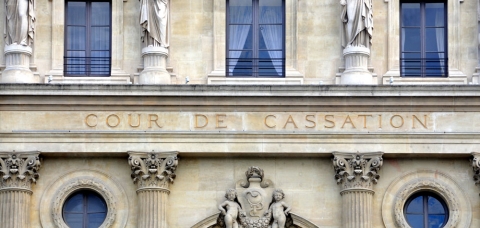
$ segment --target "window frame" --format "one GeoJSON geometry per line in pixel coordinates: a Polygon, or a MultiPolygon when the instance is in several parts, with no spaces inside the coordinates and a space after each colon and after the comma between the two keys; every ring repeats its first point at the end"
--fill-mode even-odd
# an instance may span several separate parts
{"type": "Polygon", "coordinates": [[[69,195],[65,200],[65,201],[62,206],[62,219],[64,220],[65,224],[69,225],[65,218],[65,214],[81,214],[79,213],[70,213],[65,211],[65,207],[69,201],[70,200],[75,196],[79,194],[82,194],[83,205],[82,210],[83,219],[82,224],[84,228],[88,227],[89,226],[88,219],[88,215],[91,214],[100,213],[104,213],[105,217],[101,224],[105,223],[105,221],[108,217],[108,212],[109,210],[107,202],[103,197],[102,195],[95,191],[88,189],[83,189],[76,191],[69,195]],[[105,212],[88,212],[88,196],[90,195],[94,195],[98,198],[102,200],[102,201],[105,206],[105,212]]]}
{"type": "MultiPolygon", "coordinates": [[[[281,57],[282,65],[282,75],[276,76],[271,75],[263,76],[257,71],[256,73],[255,69],[258,69],[258,64],[252,64],[252,75],[244,75],[240,76],[234,75],[230,75],[229,71],[229,67],[230,37],[230,0],[226,0],[225,21],[225,27],[226,25],[225,34],[225,45],[225,76],[230,78],[234,77],[245,78],[286,78],[286,15],[286,0],[282,0],[282,35],[281,39],[282,45],[282,59],[281,57]]],[[[255,59],[259,60],[258,55],[260,49],[258,44],[260,40],[259,29],[260,29],[259,22],[259,4],[261,0],[252,0],[252,31],[253,47],[252,46],[253,57],[252,58],[255,63],[255,59]]],[[[270,60],[273,58],[269,58],[270,60]]]]}
{"type": "Polygon", "coordinates": [[[116,0],[64,0],[64,10],[65,14],[64,21],[64,39],[63,44],[64,48],[63,59],[63,75],[67,77],[110,77],[112,74],[112,43],[113,11],[112,9],[113,5],[112,1],[116,0]],[[68,73],[66,59],[69,58],[67,54],[69,50],[67,49],[68,35],[68,2],[84,2],[87,4],[86,11],[86,26],[87,28],[85,32],[86,39],[85,50],[86,54],[85,55],[86,60],[85,69],[86,74],[80,74],[68,73]],[[108,74],[91,74],[90,62],[91,52],[91,39],[90,37],[92,24],[90,18],[92,10],[91,5],[92,2],[108,2],[109,4],[110,17],[109,18],[109,46],[108,55],[109,53],[108,62],[108,74]]]}
{"type": "Polygon", "coordinates": [[[404,78],[449,78],[448,43],[448,1],[442,0],[400,0],[399,3],[399,33],[400,37],[399,42],[399,46],[400,76],[404,78]],[[427,27],[425,23],[425,3],[442,3],[444,7],[444,51],[445,55],[444,60],[445,74],[441,76],[429,76],[426,72],[426,66],[424,62],[426,61],[426,56],[425,58],[427,52],[425,47],[426,39],[425,31],[427,27]],[[421,48],[420,53],[421,57],[420,76],[409,76],[405,75],[404,68],[404,60],[409,58],[401,58],[404,52],[401,38],[403,35],[403,17],[402,19],[403,11],[402,3],[420,3],[420,24],[421,48]]]}
{"type": "Polygon", "coordinates": [[[418,198],[418,197],[422,197],[423,211],[423,213],[417,215],[423,215],[423,219],[424,227],[428,227],[428,220],[429,222],[428,216],[430,215],[428,211],[428,197],[432,197],[436,199],[442,205],[443,209],[445,212],[445,219],[443,224],[441,228],[445,227],[448,223],[449,219],[449,209],[447,204],[443,198],[436,194],[432,192],[428,191],[422,191],[416,193],[412,195],[407,199],[403,208],[403,212],[405,219],[405,220],[408,224],[408,225],[412,226],[409,222],[408,218],[407,217],[407,209],[412,201],[418,198]]]}

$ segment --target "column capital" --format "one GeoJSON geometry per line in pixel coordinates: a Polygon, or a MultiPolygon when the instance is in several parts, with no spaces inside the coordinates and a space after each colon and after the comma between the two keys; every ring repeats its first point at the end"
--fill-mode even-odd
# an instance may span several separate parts
{"type": "Polygon", "coordinates": [[[383,164],[383,157],[382,159],[383,152],[359,153],[355,153],[333,152],[334,158],[332,159],[335,171],[335,178],[338,184],[342,184],[342,190],[359,189],[373,189],[373,184],[377,183],[380,176],[378,172],[383,164]]]}
{"type": "Polygon", "coordinates": [[[40,152],[14,152],[0,152],[0,190],[5,189],[22,189],[31,190],[31,184],[36,182],[39,177],[38,171],[40,168],[40,163],[39,156],[40,152]]]}
{"type": "Polygon", "coordinates": [[[476,185],[480,185],[480,153],[478,152],[472,152],[473,159],[472,160],[472,166],[474,173],[473,178],[476,185]]]}
{"type": "Polygon", "coordinates": [[[173,182],[176,176],[175,171],[178,164],[177,152],[128,152],[129,156],[129,160],[128,161],[132,171],[131,176],[134,183],[138,185],[138,190],[144,190],[163,189],[168,192],[168,185],[173,182]]]}

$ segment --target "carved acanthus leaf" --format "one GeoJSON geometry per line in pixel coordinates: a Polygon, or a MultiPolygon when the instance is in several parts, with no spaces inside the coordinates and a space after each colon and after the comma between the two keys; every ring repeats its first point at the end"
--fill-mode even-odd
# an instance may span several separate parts
{"type": "Polygon", "coordinates": [[[480,185],[480,153],[473,153],[472,167],[473,167],[474,174],[473,178],[476,185],[480,185]]]}
{"type": "Polygon", "coordinates": [[[139,189],[142,188],[152,188],[150,187],[168,188],[169,183],[173,183],[176,176],[175,171],[177,167],[178,163],[177,153],[172,152],[168,153],[152,152],[148,153],[144,152],[129,152],[129,164],[132,170],[131,176],[135,184],[137,184],[139,189]]]}
{"type": "Polygon", "coordinates": [[[362,188],[371,189],[373,184],[377,184],[378,180],[381,177],[378,173],[383,163],[382,152],[368,153],[344,153],[334,152],[333,164],[335,171],[335,177],[337,184],[342,184],[343,189],[362,188]]]}
{"type": "Polygon", "coordinates": [[[0,188],[15,187],[29,189],[31,189],[31,184],[36,182],[39,177],[38,170],[40,169],[40,165],[39,152],[0,152],[0,178],[1,176],[0,188]]]}

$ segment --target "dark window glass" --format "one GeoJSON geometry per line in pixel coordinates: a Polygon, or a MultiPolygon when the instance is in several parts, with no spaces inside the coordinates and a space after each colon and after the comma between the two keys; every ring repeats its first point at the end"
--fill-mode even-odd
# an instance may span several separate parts
{"type": "Polygon", "coordinates": [[[411,77],[444,77],[448,76],[447,40],[447,30],[446,5],[445,1],[417,1],[405,0],[401,2],[401,39],[400,43],[401,49],[401,72],[402,76],[411,77]]]}
{"type": "Polygon", "coordinates": [[[107,214],[107,208],[106,203],[102,197],[96,193],[92,191],[80,191],[70,196],[65,202],[63,209],[63,217],[66,224],[71,228],[97,228],[101,226],[105,219],[107,214]]]}
{"type": "Polygon", "coordinates": [[[284,0],[227,0],[227,48],[227,76],[280,77],[285,76],[285,5],[284,0]]]}
{"type": "Polygon", "coordinates": [[[408,199],[404,209],[405,216],[407,221],[412,228],[440,228],[444,227],[448,220],[448,211],[447,207],[445,203],[441,198],[434,194],[429,192],[422,192],[414,195],[408,199]]]}
{"type": "Polygon", "coordinates": [[[74,0],[66,0],[66,23],[64,69],[65,76],[109,76],[111,67],[111,3],[107,0],[78,1],[74,0]]]}

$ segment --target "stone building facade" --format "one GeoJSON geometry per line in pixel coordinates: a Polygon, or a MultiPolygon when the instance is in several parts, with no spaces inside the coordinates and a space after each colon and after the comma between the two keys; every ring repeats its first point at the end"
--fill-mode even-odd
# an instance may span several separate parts
{"type": "Polygon", "coordinates": [[[309,228],[480,227],[480,150],[479,143],[480,125],[476,121],[480,114],[479,74],[480,64],[480,0],[413,1],[401,0],[107,0],[90,1],[71,0],[5,0],[0,3],[5,13],[0,18],[5,38],[0,40],[0,125],[0,227],[66,227],[215,228],[220,227],[309,228]]]}

